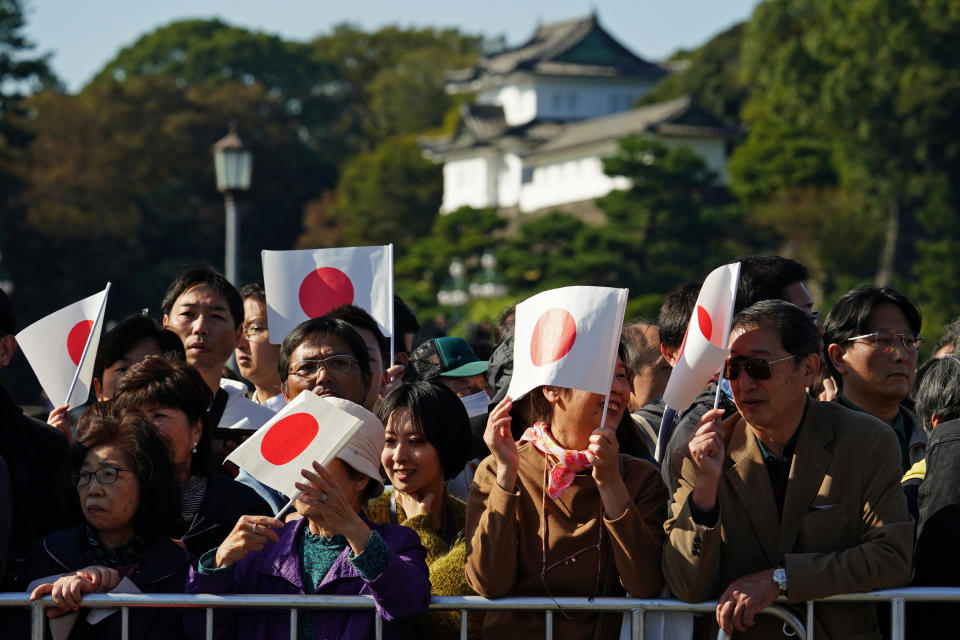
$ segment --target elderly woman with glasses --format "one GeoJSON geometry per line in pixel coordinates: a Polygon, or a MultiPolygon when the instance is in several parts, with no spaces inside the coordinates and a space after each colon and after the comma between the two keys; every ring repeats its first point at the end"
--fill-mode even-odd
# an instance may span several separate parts
{"type": "MultiPolygon", "coordinates": [[[[489,415],[484,439],[492,454],[478,467],[468,501],[466,529],[466,578],[477,593],[486,596],[590,597],[624,595],[624,591],[641,598],[657,596],[663,585],[660,563],[667,495],[655,465],[619,453],[615,430],[627,406],[630,391],[621,348],[607,406],[603,395],[552,386],[539,387],[531,392],[536,424],[527,429],[519,443],[514,442],[510,429],[511,398],[505,398],[489,415]],[[599,428],[606,410],[605,429],[599,428]]],[[[554,619],[556,638],[618,638],[622,616],[564,611],[554,619]]],[[[497,611],[486,614],[482,637],[541,638],[544,634],[543,614],[497,611]]]]}
{"type": "MultiPolygon", "coordinates": [[[[303,481],[295,485],[303,494],[293,503],[301,518],[285,523],[268,516],[242,516],[227,539],[217,548],[205,554],[191,571],[186,590],[192,593],[246,593],[304,595],[369,595],[374,599],[377,614],[383,619],[383,638],[403,637],[403,619],[421,614],[429,605],[430,589],[423,545],[413,530],[394,524],[374,524],[363,514],[362,504],[383,491],[379,466],[384,440],[384,426],[374,415],[357,404],[338,398],[326,399],[337,408],[361,419],[363,425],[327,466],[316,463],[301,472],[303,481]]],[[[291,638],[290,615],[286,610],[232,609],[214,616],[214,638],[269,639],[291,638]]],[[[295,635],[299,638],[369,638],[374,632],[371,610],[301,610],[295,635]]],[[[196,639],[205,637],[202,611],[190,615],[189,631],[196,639]]]]}
{"type": "MultiPolygon", "coordinates": [[[[89,593],[109,591],[127,577],[141,592],[181,593],[189,565],[188,552],[170,540],[178,508],[178,493],[165,442],[143,416],[131,412],[119,419],[105,402],[91,406],[82,419],[83,433],[72,452],[74,467],[73,479],[84,524],[48,535],[36,544],[22,586],[38,579],[43,581],[32,589],[31,600],[52,595],[54,605],[46,611],[50,618],[79,610],[84,596],[89,593]]],[[[130,614],[130,638],[183,638],[179,613],[164,609],[134,609],[130,614]]],[[[74,623],[69,638],[120,638],[120,614],[115,614],[94,625],[87,622],[87,609],[74,623]]],[[[27,637],[25,616],[18,616],[11,627],[6,627],[5,637],[27,637]]]]}

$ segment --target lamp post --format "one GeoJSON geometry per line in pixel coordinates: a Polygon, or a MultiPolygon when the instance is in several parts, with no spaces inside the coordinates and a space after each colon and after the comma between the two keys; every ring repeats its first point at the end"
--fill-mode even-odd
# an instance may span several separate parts
{"type": "Polygon", "coordinates": [[[213,145],[217,188],[224,196],[226,214],[225,229],[225,275],[228,281],[236,286],[238,279],[239,217],[235,200],[235,192],[248,190],[250,186],[253,159],[251,151],[245,146],[237,133],[237,121],[230,121],[228,134],[213,145]]]}

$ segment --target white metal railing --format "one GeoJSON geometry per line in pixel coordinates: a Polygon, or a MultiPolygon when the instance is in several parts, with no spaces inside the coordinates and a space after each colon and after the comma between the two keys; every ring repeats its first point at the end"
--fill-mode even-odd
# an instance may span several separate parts
{"type": "MultiPolygon", "coordinates": [[[[206,638],[212,638],[214,610],[222,608],[247,608],[288,609],[290,614],[291,639],[296,640],[298,610],[321,609],[352,610],[370,610],[374,618],[375,638],[382,639],[382,620],[375,613],[375,603],[370,596],[286,595],[238,594],[234,595],[190,594],[108,594],[85,595],[82,606],[92,608],[120,608],[122,639],[127,640],[129,636],[129,612],[131,608],[167,607],[206,608],[206,638]]],[[[546,638],[553,639],[553,613],[560,610],[629,614],[632,640],[642,640],[645,614],[652,612],[679,612],[712,613],[716,607],[715,601],[693,604],[671,599],[587,598],[506,598],[488,599],[478,596],[446,596],[431,598],[430,610],[460,610],[461,639],[467,638],[467,615],[469,611],[509,610],[514,611],[543,612],[545,619],[546,638]]],[[[904,640],[905,602],[960,602],[960,588],[912,587],[863,593],[837,595],[807,603],[806,620],[802,621],[780,601],[762,612],[778,618],[800,638],[813,639],[815,606],[819,603],[862,602],[891,602],[891,640],[904,640]]],[[[27,593],[0,593],[0,607],[28,607],[31,611],[31,639],[43,640],[45,618],[42,607],[52,604],[50,596],[32,603],[27,593]]]]}

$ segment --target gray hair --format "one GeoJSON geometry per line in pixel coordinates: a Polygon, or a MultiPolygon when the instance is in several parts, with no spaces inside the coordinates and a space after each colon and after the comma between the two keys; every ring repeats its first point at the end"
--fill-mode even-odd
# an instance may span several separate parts
{"type": "Polygon", "coordinates": [[[941,422],[960,418],[960,359],[952,356],[927,362],[918,370],[914,388],[915,408],[923,426],[928,430],[932,427],[932,419],[935,415],[941,422]]]}

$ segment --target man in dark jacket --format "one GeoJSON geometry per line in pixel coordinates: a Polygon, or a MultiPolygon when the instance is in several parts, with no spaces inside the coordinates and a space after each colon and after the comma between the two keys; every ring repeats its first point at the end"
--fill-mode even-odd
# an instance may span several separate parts
{"type": "MultiPolygon", "coordinates": [[[[0,587],[6,590],[22,568],[34,539],[71,524],[71,511],[67,505],[69,485],[68,445],[65,436],[48,425],[25,415],[6,390],[0,386],[0,455],[6,463],[9,480],[11,502],[10,511],[9,546],[1,550],[6,552],[6,567],[0,587]]],[[[8,365],[17,348],[15,336],[16,320],[12,305],[6,295],[0,290],[0,369],[8,365]]]]}

